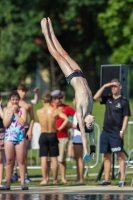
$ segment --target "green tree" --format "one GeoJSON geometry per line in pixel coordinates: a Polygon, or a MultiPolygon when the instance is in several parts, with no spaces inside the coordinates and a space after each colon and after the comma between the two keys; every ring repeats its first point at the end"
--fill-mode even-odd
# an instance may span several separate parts
{"type": "MultiPolygon", "coordinates": [[[[99,81],[95,81],[99,78],[100,65],[107,62],[107,57],[110,53],[110,49],[102,30],[99,27],[97,23],[97,17],[98,13],[106,8],[106,1],[102,0],[100,1],[92,0],[94,1],[88,0],[80,0],[82,1],[74,0],[67,1],[62,1],[66,3],[64,5],[58,14],[59,19],[61,23],[57,27],[55,23],[57,22],[53,23],[55,31],[62,45],[71,56],[73,58],[74,58],[82,69],[88,81],[92,91],[94,93],[99,85],[99,81]]],[[[53,22],[57,18],[52,12],[51,18],[53,22]]]]}
{"type": "Polygon", "coordinates": [[[36,55],[39,51],[39,49],[37,45],[33,42],[34,36],[38,33],[39,29],[37,25],[39,20],[43,15],[40,11],[36,17],[33,16],[37,13],[33,11],[35,10],[30,10],[30,4],[27,2],[25,5],[25,2],[20,0],[21,1],[17,1],[7,0],[8,1],[1,0],[0,2],[1,12],[0,16],[1,28],[1,37],[0,44],[1,48],[0,65],[0,90],[10,90],[17,86],[26,76],[27,74],[28,73],[36,68],[34,55],[36,55]]]}
{"type": "Polygon", "coordinates": [[[108,39],[109,44],[112,49],[112,53],[110,57],[110,63],[114,63],[129,64],[130,70],[130,94],[133,94],[133,77],[132,79],[133,73],[133,0],[120,0],[122,1],[116,0],[109,0],[108,3],[106,10],[98,15],[98,21],[100,26],[104,31],[105,35],[108,39]]]}
{"type": "Polygon", "coordinates": [[[39,66],[48,68],[51,72],[50,74],[53,79],[52,88],[56,84],[64,88],[66,85],[65,79],[61,71],[56,62],[53,62],[49,53],[48,53],[46,44],[43,36],[41,32],[40,23],[41,19],[48,16],[51,18],[55,32],[62,45],[66,50],[78,63],[84,72],[87,79],[92,90],[95,91],[99,84],[96,80],[99,75],[99,65],[107,62],[106,58],[110,53],[110,49],[102,30],[99,27],[97,23],[97,15],[106,8],[106,0],[97,1],[97,0],[57,0],[53,1],[47,0],[43,1],[39,0],[28,1],[18,0],[1,0],[0,3],[1,11],[0,15],[1,29],[1,44],[0,77],[0,90],[8,90],[14,87],[30,73],[36,70],[38,63],[42,63],[39,66]]]}
{"type": "Polygon", "coordinates": [[[118,1],[120,0],[112,1],[114,0],[109,0],[108,3],[108,7],[107,7],[105,12],[99,14],[98,16],[98,20],[100,25],[103,29],[110,45],[113,49],[113,52],[110,59],[111,63],[117,63],[128,64],[132,62],[133,56],[133,0],[124,0],[118,1]]]}

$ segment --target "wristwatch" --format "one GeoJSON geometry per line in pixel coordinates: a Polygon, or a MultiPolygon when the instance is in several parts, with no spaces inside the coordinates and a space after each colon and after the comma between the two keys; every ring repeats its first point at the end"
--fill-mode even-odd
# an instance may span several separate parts
{"type": "Polygon", "coordinates": [[[121,129],[120,133],[124,134],[124,133],[121,129]]]}

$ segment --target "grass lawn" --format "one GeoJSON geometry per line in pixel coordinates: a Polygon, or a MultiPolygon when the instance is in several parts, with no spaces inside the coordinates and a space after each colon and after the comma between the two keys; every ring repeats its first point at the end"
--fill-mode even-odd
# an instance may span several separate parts
{"type": "MultiPolygon", "coordinates": [[[[89,176],[85,178],[83,183],[79,183],[75,182],[76,178],[75,177],[71,177],[67,178],[67,182],[68,181],[66,184],[62,183],[60,179],[58,179],[58,185],[69,186],[73,186],[78,185],[76,186],[82,185],[95,186],[103,180],[104,179],[103,175],[100,181],[96,182],[95,178],[96,179],[97,178],[90,176],[89,176]]],[[[31,186],[37,186],[35,187],[42,186],[40,183],[42,181],[38,180],[34,180],[36,181],[32,181],[31,183],[27,183],[26,185],[31,186]]],[[[131,175],[128,174],[126,177],[126,185],[129,186],[131,185],[131,181],[132,179],[131,175]]],[[[111,181],[111,185],[114,186],[118,186],[119,178],[118,179],[112,180],[111,181]]],[[[52,179],[50,179],[48,183],[46,185],[48,186],[52,186],[53,184],[52,179]]],[[[14,182],[16,183],[12,183],[11,186],[16,186],[20,185],[20,182],[14,182]]]]}

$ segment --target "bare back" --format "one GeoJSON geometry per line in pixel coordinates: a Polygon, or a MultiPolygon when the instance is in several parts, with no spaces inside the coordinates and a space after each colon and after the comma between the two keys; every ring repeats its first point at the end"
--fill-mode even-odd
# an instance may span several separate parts
{"type": "Polygon", "coordinates": [[[37,112],[37,117],[39,122],[41,126],[41,132],[49,133],[53,133],[56,132],[55,123],[56,123],[56,119],[58,115],[58,111],[59,113],[58,109],[51,107],[53,106],[47,105],[41,109],[40,108],[37,112]]]}

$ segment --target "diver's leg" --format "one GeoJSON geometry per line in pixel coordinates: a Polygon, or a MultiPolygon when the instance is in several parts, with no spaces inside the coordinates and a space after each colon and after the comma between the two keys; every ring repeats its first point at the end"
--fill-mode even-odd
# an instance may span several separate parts
{"type": "Polygon", "coordinates": [[[48,49],[52,56],[55,58],[64,74],[66,77],[73,73],[74,70],[73,70],[69,64],[65,59],[56,49],[54,45],[49,36],[47,24],[47,19],[45,18],[44,17],[41,21],[41,23],[42,31],[45,37],[48,49]]]}
{"type": "Polygon", "coordinates": [[[74,70],[79,69],[77,70],[81,70],[81,69],[78,65],[68,54],[63,48],[57,39],[53,30],[52,24],[50,18],[48,18],[48,20],[49,28],[52,40],[53,43],[58,52],[66,59],[69,64],[73,69],[74,70]]]}

